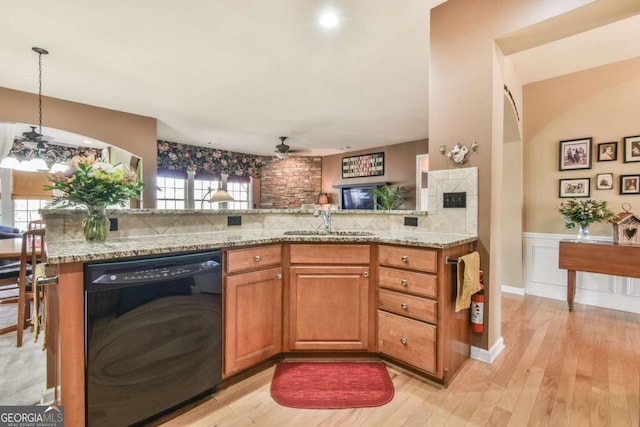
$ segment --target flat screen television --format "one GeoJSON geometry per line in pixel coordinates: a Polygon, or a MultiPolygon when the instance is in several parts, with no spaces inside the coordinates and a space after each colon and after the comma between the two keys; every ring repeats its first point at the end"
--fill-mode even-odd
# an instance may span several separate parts
{"type": "Polygon", "coordinates": [[[371,186],[345,187],[341,189],[341,209],[352,210],[377,210],[376,200],[371,191],[377,186],[371,186]]]}

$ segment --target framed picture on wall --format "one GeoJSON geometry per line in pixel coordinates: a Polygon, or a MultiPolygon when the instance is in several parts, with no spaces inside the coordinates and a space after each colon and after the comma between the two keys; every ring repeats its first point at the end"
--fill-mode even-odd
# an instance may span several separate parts
{"type": "Polygon", "coordinates": [[[620,175],[620,194],[640,194],[640,175],[620,175]]]}
{"type": "Polygon", "coordinates": [[[588,198],[590,195],[590,178],[578,178],[574,179],[559,179],[559,198],[588,198]]]}
{"type": "Polygon", "coordinates": [[[617,160],[617,142],[607,142],[598,144],[597,159],[599,162],[606,161],[613,161],[617,160]]]}
{"type": "Polygon", "coordinates": [[[624,163],[631,162],[640,162],[640,135],[636,136],[624,137],[624,163]]]}
{"type": "Polygon", "coordinates": [[[347,157],[342,157],[342,178],[352,178],[384,175],[384,152],[383,152],[347,157]]]}
{"type": "Polygon", "coordinates": [[[562,171],[566,170],[591,169],[592,159],[591,161],[592,142],[592,138],[583,138],[577,139],[560,141],[559,150],[559,170],[562,171]]]}
{"type": "Polygon", "coordinates": [[[604,173],[602,174],[597,174],[596,177],[596,189],[601,190],[609,190],[613,189],[613,174],[611,173],[604,173]]]}

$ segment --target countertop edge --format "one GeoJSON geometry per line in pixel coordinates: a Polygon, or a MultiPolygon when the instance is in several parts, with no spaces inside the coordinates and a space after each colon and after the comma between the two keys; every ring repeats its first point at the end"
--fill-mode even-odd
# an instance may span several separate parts
{"type": "Polygon", "coordinates": [[[94,243],[77,240],[47,242],[47,263],[52,264],[59,264],[83,262],[106,261],[116,259],[138,257],[149,257],[177,253],[194,252],[273,243],[294,243],[298,242],[325,243],[377,243],[440,249],[444,249],[478,241],[478,236],[441,233],[417,233],[409,235],[395,235],[391,232],[380,233],[372,236],[355,236],[309,235],[297,236],[285,235],[281,232],[273,232],[268,236],[257,236],[255,231],[245,232],[213,232],[205,234],[173,236],[147,236],[135,238],[118,238],[99,243],[94,243]],[[194,241],[179,244],[178,240],[193,237],[194,241]],[[73,246],[74,254],[64,253],[69,246],[73,246]],[[174,240],[170,245],[166,240],[174,240]]]}

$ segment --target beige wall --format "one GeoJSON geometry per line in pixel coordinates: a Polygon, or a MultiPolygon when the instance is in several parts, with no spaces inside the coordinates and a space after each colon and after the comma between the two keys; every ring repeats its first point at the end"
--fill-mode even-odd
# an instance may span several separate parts
{"type": "Polygon", "coordinates": [[[328,156],[322,157],[322,192],[329,193],[332,204],[339,205],[339,191],[332,186],[336,185],[359,184],[374,182],[386,182],[396,185],[406,186],[409,190],[409,196],[403,209],[415,209],[416,203],[415,199],[416,183],[416,155],[428,153],[428,140],[424,139],[405,143],[328,156]],[[376,152],[385,152],[385,172],[382,176],[342,179],[342,158],[376,152]]]}
{"type": "MultiPolygon", "coordinates": [[[[474,139],[480,144],[479,152],[470,154],[464,167],[477,166],[479,175],[478,242],[477,248],[481,256],[481,264],[488,284],[485,311],[487,328],[481,337],[474,337],[472,345],[487,349],[500,338],[500,298],[501,272],[497,268],[495,280],[491,275],[493,267],[508,260],[502,258],[503,249],[500,227],[503,207],[502,198],[503,127],[502,123],[504,114],[503,87],[507,79],[502,54],[495,41],[500,37],[502,45],[508,45],[511,53],[528,46],[535,40],[550,41],[556,33],[565,36],[571,30],[567,24],[570,20],[559,20],[551,25],[539,23],[593,2],[589,0],[523,0],[515,1],[485,0],[481,1],[449,0],[431,11],[430,49],[429,152],[436,153],[441,144],[450,145],[460,142],[468,146],[474,139]],[[530,29],[524,38],[517,32],[525,27],[530,29]]],[[[458,168],[443,156],[431,155],[430,170],[458,168]]],[[[510,88],[516,97],[519,88],[510,88]]],[[[604,14],[597,12],[598,20],[604,14]]]]}
{"type": "MultiPolygon", "coordinates": [[[[622,202],[631,204],[635,213],[640,212],[640,195],[619,195],[619,175],[624,174],[640,174],[640,163],[623,163],[623,137],[640,135],[640,58],[620,62],[527,85],[524,88],[525,119],[524,123],[525,189],[525,231],[544,233],[575,233],[575,231],[564,229],[564,221],[556,209],[563,200],[558,197],[559,179],[591,178],[591,198],[608,201],[615,213],[622,211],[622,202]],[[587,170],[559,171],[559,141],[593,136],[592,168],[587,170]],[[618,161],[597,162],[597,143],[618,141],[618,161]],[[595,176],[599,173],[614,173],[614,190],[595,190],[595,176]]],[[[612,226],[607,224],[595,224],[590,228],[593,235],[612,236],[612,226]]]]}
{"type": "MultiPolygon", "coordinates": [[[[155,187],[157,168],[157,124],[156,119],[48,97],[43,97],[43,126],[59,129],[93,138],[123,149],[141,158],[143,170],[143,179],[146,184],[143,191],[143,207],[152,208],[156,206],[156,194],[155,187]]],[[[38,95],[0,87],[0,121],[5,122],[28,123],[38,123],[38,95]]]]}

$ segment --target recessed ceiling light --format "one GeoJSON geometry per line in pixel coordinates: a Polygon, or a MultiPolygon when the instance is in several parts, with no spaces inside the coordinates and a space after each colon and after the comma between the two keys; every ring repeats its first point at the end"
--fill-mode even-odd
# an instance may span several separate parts
{"type": "Polygon", "coordinates": [[[331,28],[337,26],[339,22],[339,19],[337,15],[333,12],[326,12],[321,15],[321,16],[319,20],[319,23],[322,27],[327,28],[331,28]]]}
{"type": "Polygon", "coordinates": [[[346,150],[352,148],[351,146],[344,146],[339,148],[342,150],[346,150]]]}
{"type": "Polygon", "coordinates": [[[87,144],[93,144],[93,141],[88,140],[84,140],[84,143],[87,144]]]}

